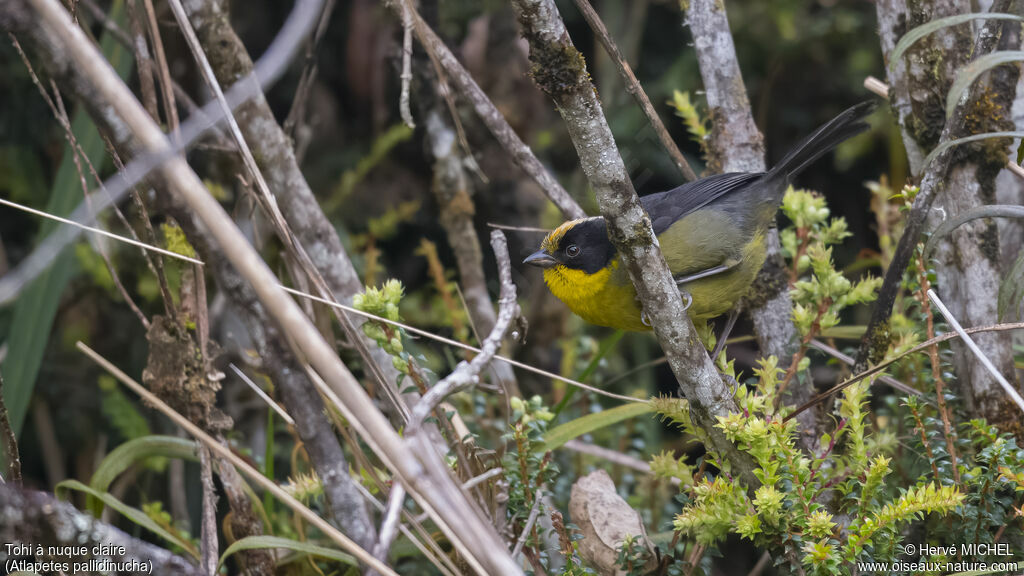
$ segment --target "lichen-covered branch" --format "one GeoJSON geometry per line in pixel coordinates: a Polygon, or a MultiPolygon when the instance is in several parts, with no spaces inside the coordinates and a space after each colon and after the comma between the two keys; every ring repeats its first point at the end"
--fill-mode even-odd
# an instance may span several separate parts
{"type": "MultiPolygon", "coordinates": [[[[687,11],[687,23],[691,30],[712,122],[712,130],[709,146],[709,168],[715,172],[763,172],[766,168],[763,138],[755,124],[731,34],[724,2],[712,0],[692,0],[687,11]]],[[[775,355],[784,366],[798,349],[799,341],[791,316],[792,306],[785,271],[785,265],[777,232],[773,227],[766,239],[767,256],[765,264],[755,280],[744,306],[753,320],[755,334],[762,356],[775,355]]],[[[798,381],[786,390],[785,401],[799,405],[808,400],[814,394],[808,381],[798,381]]],[[[817,430],[822,422],[819,410],[801,415],[800,424],[806,430],[817,430]]],[[[800,436],[813,443],[813,435],[800,436]]]]}
{"type": "MultiPolygon", "coordinates": [[[[96,567],[75,572],[115,572],[112,568],[103,569],[103,563],[115,563],[122,566],[146,566],[146,570],[115,570],[120,574],[173,574],[183,576],[203,576],[203,571],[193,563],[162,548],[131,536],[75,508],[72,504],[59,501],[52,494],[22,489],[10,483],[0,485],[0,541],[10,544],[24,544],[34,549],[35,545],[62,547],[85,547],[90,550],[97,546],[103,546],[112,551],[124,550],[124,554],[68,558],[67,562],[97,562],[96,567]]],[[[9,559],[5,548],[0,546],[0,557],[5,565],[9,559]]]]}
{"type": "Polygon", "coordinates": [[[603,113],[580,52],[573,46],[553,0],[513,0],[512,4],[524,35],[530,45],[530,59],[533,64],[532,74],[539,87],[552,98],[565,122],[588,180],[594,190],[612,242],[616,247],[636,288],[646,314],[685,396],[689,399],[694,423],[706,433],[715,450],[725,458],[750,486],[756,486],[751,458],[737,449],[716,426],[717,418],[738,410],[732,394],[716,371],[687,314],[678,290],[654,236],[650,219],[641,206],[603,113]]]}
{"type": "MultiPolygon", "coordinates": [[[[888,322],[907,266],[929,222],[936,223],[943,218],[994,201],[995,178],[1005,165],[1008,141],[992,140],[940,153],[927,168],[921,165],[926,152],[943,142],[976,133],[998,130],[1007,122],[1019,71],[996,69],[970,87],[968,95],[944,123],[944,96],[958,69],[974,58],[987,54],[998,46],[1004,27],[1001,21],[986,21],[974,40],[967,26],[942,29],[913,45],[901,62],[888,63],[890,101],[901,126],[912,169],[922,181],[884,282],[857,357],[856,373],[881,360],[889,345],[888,322]],[[930,210],[935,201],[942,211],[930,210]]],[[[958,230],[937,254],[938,283],[954,315],[970,326],[992,322],[998,315],[994,298],[977,298],[977,294],[996,294],[1000,279],[999,242],[996,224],[980,220],[958,230]]],[[[988,376],[983,366],[969,354],[955,355],[959,387],[969,411],[1009,430],[1020,425],[1019,416],[1007,411],[1002,390],[988,376]]],[[[970,3],[963,0],[943,0],[920,4],[924,10],[913,9],[906,0],[881,0],[877,8],[883,52],[888,55],[900,37],[908,30],[935,18],[971,11],[970,3]]],[[[977,342],[1003,374],[1013,374],[1011,339],[1003,335],[988,335],[977,342]]],[[[1010,0],[996,0],[991,10],[1005,12],[1009,8],[1010,0]]]]}

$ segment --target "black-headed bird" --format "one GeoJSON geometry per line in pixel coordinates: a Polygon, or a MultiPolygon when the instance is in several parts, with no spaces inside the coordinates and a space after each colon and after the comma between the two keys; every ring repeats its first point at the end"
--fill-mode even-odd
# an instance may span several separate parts
{"type": "MultiPolygon", "coordinates": [[[[771,170],[761,173],[725,173],[693,181],[667,191],[642,197],[640,201],[648,215],[669,268],[680,287],[691,299],[688,312],[694,321],[708,320],[732,310],[749,289],[766,258],[765,235],[774,224],[777,210],[792,179],[813,162],[845,140],[867,129],[864,117],[874,109],[874,102],[865,102],[847,109],[800,142],[771,170]]],[[[543,268],[544,279],[551,292],[575,313],[590,323],[624,330],[641,331],[650,329],[633,285],[615,248],[608,237],[604,217],[592,217],[565,222],[545,237],[539,250],[525,259],[525,263],[543,268]]]]}

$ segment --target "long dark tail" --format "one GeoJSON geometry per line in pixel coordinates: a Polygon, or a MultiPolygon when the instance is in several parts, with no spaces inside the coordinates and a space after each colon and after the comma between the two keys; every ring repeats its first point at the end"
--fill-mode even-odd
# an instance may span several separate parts
{"type": "Polygon", "coordinates": [[[873,111],[876,105],[875,101],[866,101],[847,109],[805,138],[797,145],[775,166],[769,172],[770,176],[784,176],[787,180],[791,179],[801,172],[809,165],[847,139],[868,129],[870,125],[863,119],[873,111]]]}

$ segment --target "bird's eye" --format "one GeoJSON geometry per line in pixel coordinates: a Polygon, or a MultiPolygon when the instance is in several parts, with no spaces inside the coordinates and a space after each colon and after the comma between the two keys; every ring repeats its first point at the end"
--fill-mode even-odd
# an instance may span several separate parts
{"type": "Polygon", "coordinates": [[[578,246],[574,244],[569,244],[565,249],[565,254],[571,258],[577,257],[580,254],[581,250],[578,246]]]}

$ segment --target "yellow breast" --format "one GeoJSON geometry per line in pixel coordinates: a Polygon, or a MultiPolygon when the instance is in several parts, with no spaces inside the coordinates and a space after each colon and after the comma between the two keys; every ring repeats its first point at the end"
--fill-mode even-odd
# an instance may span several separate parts
{"type": "Polygon", "coordinates": [[[618,329],[638,331],[648,330],[641,320],[641,313],[634,288],[624,270],[620,269],[620,262],[616,257],[609,266],[592,274],[558,265],[544,270],[544,279],[551,292],[571,309],[576,314],[589,323],[618,329]]]}

